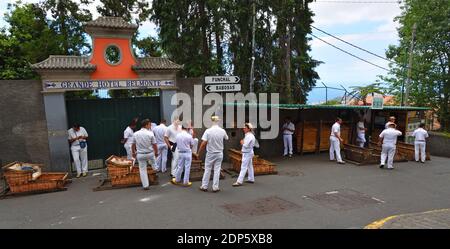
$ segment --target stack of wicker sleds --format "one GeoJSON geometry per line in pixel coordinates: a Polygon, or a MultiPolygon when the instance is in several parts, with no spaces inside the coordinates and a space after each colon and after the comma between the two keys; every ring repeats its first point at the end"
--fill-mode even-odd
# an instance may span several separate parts
{"type": "MultiPolygon", "coordinates": [[[[138,166],[133,165],[133,160],[129,160],[125,158],[112,155],[106,161],[107,168],[108,174],[108,178],[102,180],[99,186],[93,189],[95,191],[107,190],[112,189],[142,186],[138,166]]],[[[159,185],[158,178],[156,171],[154,171],[151,167],[147,167],[147,172],[150,185],[159,185]]]]}
{"type": "MultiPolygon", "coordinates": [[[[278,173],[275,168],[276,165],[271,162],[264,159],[262,159],[258,156],[254,154],[253,160],[254,174],[257,175],[277,174],[278,173]]],[[[238,150],[233,149],[229,149],[229,158],[232,164],[232,170],[239,173],[241,169],[242,157],[242,152],[238,150]]]]}
{"type": "Polygon", "coordinates": [[[23,195],[62,191],[68,190],[65,186],[66,184],[71,182],[68,178],[68,173],[42,172],[42,164],[37,164],[18,162],[14,162],[7,165],[2,168],[7,185],[7,187],[2,196],[3,197],[14,195],[23,195]]]}

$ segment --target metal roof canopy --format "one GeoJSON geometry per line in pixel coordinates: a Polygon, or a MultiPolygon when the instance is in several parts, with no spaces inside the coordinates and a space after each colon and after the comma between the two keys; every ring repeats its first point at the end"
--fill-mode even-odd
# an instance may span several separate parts
{"type": "MultiPolygon", "coordinates": [[[[241,106],[243,105],[248,106],[269,107],[273,107],[281,109],[289,109],[293,110],[298,109],[321,109],[342,110],[371,110],[371,106],[361,106],[339,105],[318,105],[296,104],[268,104],[258,103],[260,104],[244,102],[246,103],[238,103],[236,102],[232,103],[228,102],[223,104],[226,106],[241,106]]],[[[427,107],[403,106],[384,106],[384,109],[375,109],[379,111],[386,110],[415,111],[426,110],[431,110],[431,108],[427,107]]]]}

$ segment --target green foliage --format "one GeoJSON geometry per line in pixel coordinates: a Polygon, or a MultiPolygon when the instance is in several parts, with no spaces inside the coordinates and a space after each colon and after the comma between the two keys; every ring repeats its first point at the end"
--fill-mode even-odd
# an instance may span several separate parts
{"type": "Polygon", "coordinates": [[[423,106],[428,106],[434,108],[438,113],[439,120],[444,129],[450,130],[450,64],[449,60],[450,54],[450,5],[448,1],[438,0],[431,0],[427,1],[417,0],[404,0],[402,8],[402,14],[396,18],[401,25],[398,31],[401,43],[397,46],[391,45],[385,55],[397,63],[390,63],[391,73],[381,79],[391,84],[390,91],[400,99],[402,85],[407,81],[407,69],[409,54],[409,50],[412,34],[412,28],[415,23],[417,27],[414,52],[413,53],[412,78],[408,102],[412,105],[423,106]]]}
{"type": "Polygon", "coordinates": [[[82,8],[87,6],[92,3],[92,0],[81,0],[79,4],[73,0],[46,0],[43,4],[43,8],[51,13],[53,20],[49,22],[52,29],[58,33],[58,42],[62,47],[63,55],[78,55],[88,53],[90,52],[90,48],[83,30],[82,23],[87,22],[92,20],[92,16],[88,9],[82,8]]]}
{"type": "Polygon", "coordinates": [[[108,90],[108,95],[112,98],[124,98],[141,97],[145,97],[156,96],[159,94],[159,90],[157,89],[131,89],[129,90],[108,90]]]}
{"type": "Polygon", "coordinates": [[[126,21],[133,22],[138,25],[147,20],[150,14],[149,2],[144,0],[99,0],[103,4],[97,7],[97,11],[103,16],[108,16],[121,17],[125,19],[126,21]]]}
{"type": "MultiPolygon", "coordinates": [[[[198,77],[209,75],[233,74],[239,76],[243,85],[243,90],[248,92],[252,52],[252,31],[253,1],[249,0],[245,1],[231,0],[227,1],[213,0],[154,0],[152,4],[152,20],[158,25],[162,49],[167,56],[178,63],[186,65],[182,76],[191,77],[198,77]]],[[[311,0],[279,0],[275,1],[259,0],[256,4],[256,28],[255,35],[256,39],[255,64],[255,92],[280,92],[282,101],[288,102],[305,103],[307,95],[319,78],[314,69],[321,63],[312,59],[308,54],[311,49],[308,43],[307,34],[311,32],[312,14],[308,6],[311,0]],[[287,64],[291,70],[287,72],[287,64]],[[288,42],[290,46],[282,45],[288,42]]]]}
{"type": "Polygon", "coordinates": [[[37,78],[37,74],[32,71],[30,67],[30,63],[35,63],[47,59],[50,54],[61,54],[61,49],[57,37],[57,33],[48,26],[45,11],[36,4],[21,4],[21,1],[14,4],[8,6],[9,13],[5,14],[5,20],[10,26],[7,32],[3,29],[0,36],[0,79],[30,79],[37,78]]]}
{"type": "Polygon", "coordinates": [[[136,42],[136,45],[139,51],[139,55],[143,57],[161,57],[163,54],[161,47],[160,41],[155,38],[151,37],[146,37],[136,42]]]}

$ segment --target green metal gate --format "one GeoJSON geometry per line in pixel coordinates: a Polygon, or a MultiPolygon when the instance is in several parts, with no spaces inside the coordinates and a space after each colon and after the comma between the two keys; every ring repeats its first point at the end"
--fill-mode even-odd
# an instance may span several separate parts
{"type": "Polygon", "coordinates": [[[140,129],[140,121],[146,118],[150,119],[157,124],[160,120],[160,97],[142,97],[140,98],[95,99],[91,100],[67,100],[66,104],[68,119],[68,127],[72,127],[73,123],[78,123],[87,130],[89,135],[88,144],[88,151],[89,169],[103,167],[103,161],[111,155],[127,155],[120,141],[123,136],[123,132],[131,120],[136,117],[140,118],[137,129],[140,129]],[[100,162],[97,166],[90,162],[94,161],[100,162]]]}

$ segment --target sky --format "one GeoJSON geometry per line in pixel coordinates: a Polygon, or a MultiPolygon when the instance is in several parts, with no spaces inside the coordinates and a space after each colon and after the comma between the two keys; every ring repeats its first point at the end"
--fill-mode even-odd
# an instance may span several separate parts
{"type": "MultiPolygon", "coordinates": [[[[388,46],[398,44],[398,37],[396,29],[398,25],[393,19],[401,13],[399,3],[394,0],[318,0],[310,4],[311,9],[315,13],[313,26],[379,55],[384,56],[388,46]]],[[[322,86],[322,82],[328,86],[337,87],[341,85],[350,90],[352,86],[368,85],[378,79],[377,75],[385,75],[386,71],[352,57],[328,45],[317,39],[313,38],[311,42],[312,49],[311,54],[314,59],[324,62],[316,69],[320,77],[317,86],[322,86]]],[[[388,67],[388,62],[356,49],[314,29],[313,34],[322,39],[349,52],[365,59],[382,67],[388,67]]],[[[157,36],[157,28],[155,24],[150,22],[145,22],[139,29],[140,36],[157,36]]],[[[317,103],[325,100],[325,89],[313,89],[308,99],[308,103],[317,103]]],[[[0,0],[0,28],[6,25],[3,19],[7,4],[16,0],[0,0]]],[[[343,95],[343,91],[329,90],[327,98],[331,99],[343,95]]],[[[89,8],[95,19],[99,16],[94,4],[89,8]]],[[[22,0],[22,2],[38,2],[42,0],[22,0]]]]}

